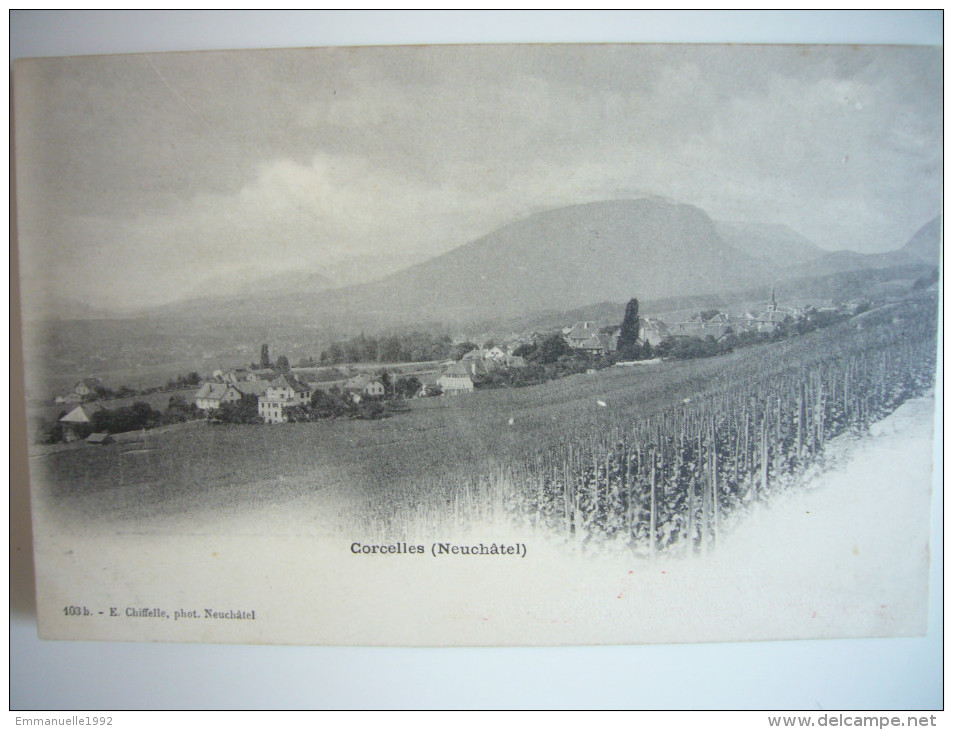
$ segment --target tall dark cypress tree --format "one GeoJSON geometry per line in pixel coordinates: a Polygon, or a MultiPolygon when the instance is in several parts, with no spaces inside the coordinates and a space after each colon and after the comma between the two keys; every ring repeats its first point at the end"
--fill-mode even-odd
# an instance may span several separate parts
{"type": "Polygon", "coordinates": [[[640,326],[639,321],[639,307],[638,300],[633,298],[627,304],[617,343],[617,350],[623,352],[629,352],[633,350],[638,340],[640,326]]]}
{"type": "Polygon", "coordinates": [[[269,356],[269,351],[267,343],[261,345],[261,361],[260,365],[263,369],[271,367],[269,356]]]}

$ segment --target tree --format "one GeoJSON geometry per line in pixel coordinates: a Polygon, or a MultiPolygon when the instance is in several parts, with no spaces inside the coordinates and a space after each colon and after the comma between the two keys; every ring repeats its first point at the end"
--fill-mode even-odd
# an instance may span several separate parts
{"type": "Polygon", "coordinates": [[[468,341],[458,344],[453,348],[452,357],[453,360],[458,361],[467,353],[475,349],[479,349],[475,343],[468,341]]]}
{"type": "Polygon", "coordinates": [[[354,409],[354,405],[347,395],[343,393],[336,386],[328,392],[317,388],[313,393],[310,402],[310,406],[313,416],[321,418],[331,418],[347,414],[354,409]]]}
{"type": "Polygon", "coordinates": [[[621,324],[617,346],[617,350],[624,354],[631,353],[635,348],[639,335],[640,324],[639,321],[639,304],[637,299],[633,298],[627,304],[623,320],[621,324]]]}
{"type": "Polygon", "coordinates": [[[393,394],[393,380],[392,378],[386,369],[381,369],[378,373],[378,377],[383,385],[385,391],[384,396],[385,398],[393,394]]]}
{"type": "Polygon", "coordinates": [[[573,353],[572,349],[560,334],[552,334],[541,341],[536,351],[532,354],[532,358],[538,363],[547,364],[555,363],[561,357],[572,355],[573,353]]]}
{"type": "Polygon", "coordinates": [[[66,437],[65,429],[64,425],[58,421],[52,423],[42,420],[37,424],[33,442],[47,444],[62,443],[66,437]]]}
{"type": "Polygon", "coordinates": [[[167,409],[163,415],[162,420],[163,424],[183,422],[194,418],[197,409],[194,403],[188,403],[184,397],[172,395],[169,399],[167,409]]]}
{"type": "Polygon", "coordinates": [[[418,377],[414,376],[408,376],[397,379],[395,386],[395,391],[398,396],[405,398],[412,398],[419,392],[422,386],[418,377]]]}
{"type": "Polygon", "coordinates": [[[390,413],[380,401],[364,399],[352,413],[352,417],[368,420],[376,420],[388,417],[390,413]]]}
{"type": "Polygon", "coordinates": [[[278,372],[285,373],[289,373],[291,370],[288,358],[284,355],[280,355],[277,359],[275,364],[275,368],[278,372]]]}
{"type": "Polygon", "coordinates": [[[222,406],[211,414],[212,417],[227,423],[245,424],[254,423],[260,423],[262,419],[259,416],[257,403],[250,399],[244,398],[238,401],[229,403],[223,403],[222,406]]]}
{"type": "Polygon", "coordinates": [[[103,410],[95,412],[92,416],[92,430],[98,432],[119,433],[154,427],[161,422],[161,414],[155,410],[147,403],[139,401],[129,406],[118,408],[114,410],[103,410]]]}
{"type": "Polygon", "coordinates": [[[380,342],[379,349],[379,357],[382,362],[398,362],[403,360],[401,348],[401,341],[399,337],[394,335],[383,338],[380,342]]]}
{"type": "Polygon", "coordinates": [[[292,406],[285,409],[285,416],[289,423],[297,423],[308,422],[312,420],[312,415],[310,411],[303,406],[292,406]]]}
{"type": "Polygon", "coordinates": [[[260,367],[263,369],[272,367],[269,356],[269,351],[267,343],[263,343],[261,347],[261,360],[260,367]]]}

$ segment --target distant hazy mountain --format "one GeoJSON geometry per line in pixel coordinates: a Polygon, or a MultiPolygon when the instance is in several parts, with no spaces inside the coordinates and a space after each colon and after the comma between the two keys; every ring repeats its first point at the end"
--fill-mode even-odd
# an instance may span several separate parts
{"type": "Polygon", "coordinates": [[[772,266],[787,266],[803,263],[823,256],[825,252],[799,233],[783,225],[756,223],[732,222],[715,222],[716,231],[728,245],[748,255],[761,260],[772,266]]]}
{"type": "Polygon", "coordinates": [[[235,274],[211,277],[195,287],[183,301],[163,306],[165,308],[201,303],[203,307],[214,306],[213,301],[232,303],[236,298],[270,297],[284,295],[305,295],[374,281],[419,262],[423,257],[418,254],[409,254],[396,255],[383,252],[375,255],[354,255],[327,265],[316,265],[306,266],[305,270],[274,273],[256,277],[254,270],[245,270],[235,274]]]}
{"type": "Polygon", "coordinates": [[[883,269],[899,267],[921,266],[925,264],[937,266],[939,262],[941,224],[939,216],[925,225],[901,249],[875,254],[863,254],[847,250],[829,252],[818,258],[786,268],[782,273],[786,278],[797,277],[815,277],[866,269],[883,269]]]}
{"type": "Polygon", "coordinates": [[[54,295],[43,304],[42,318],[52,320],[96,320],[109,319],[123,316],[123,313],[116,310],[92,306],[82,302],[58,295],[54,295]]]}
{"type": "Polygon", "coordinates": [[[933,265],[939,265],[941,247],[942,227],[941,217],[937,216],[920,228],[901,250],[916,257],[925,263],[933,265]]]}
{"type": "Polygon", "coordinates": [[[335,282],[328,277],[319,273],[307,272],[290,272],[273,275],[248,282],[234,289],[232,293],[244,296],[264,294],[300,292],[316,292],[335,287],[335,282]]]}
{"type": "Polygon", "coordinates": [[[593,203],[550,210],[510,224],[464,246],[371,284],[330,292],[320,297],[321,302],[347,311],[455,320],[467,317],[502,316],[554,308],[567,309],[602,301],[717,292],[763,282],[767,274],[762,262],[725,244],[707,215],[698,208],[651,198],[593,203]]]}

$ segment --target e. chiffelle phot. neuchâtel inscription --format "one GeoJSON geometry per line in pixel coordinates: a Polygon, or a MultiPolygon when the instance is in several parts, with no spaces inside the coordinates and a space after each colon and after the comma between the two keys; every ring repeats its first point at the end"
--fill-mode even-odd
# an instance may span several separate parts
{"type": "Polygon", "coordinates": [[[83,605],[73,605],[63,607],[63,615],[76,618],[88,618],[98,616],[112,618],[152,619],[171,619],[175,621],[189,619],[222,619],[255,620],[255,610],[231,609],[189,609],[179,608],[171,610],[155,607],[128,606],[124,607],[111,606],[106,609],[99,610],[83,605]]]}

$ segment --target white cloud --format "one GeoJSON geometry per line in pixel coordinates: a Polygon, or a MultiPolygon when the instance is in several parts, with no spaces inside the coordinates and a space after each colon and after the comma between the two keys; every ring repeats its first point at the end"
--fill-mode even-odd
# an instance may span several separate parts
{"type": "MultiPolygon", "coordinates": [[[[618,48],[603,49],[602,64],[577,49],[496,49],[496,57],[469,48],[447,57],[432,49],[396,58],[383,49],[368,50],[365,65],[353,65],[347,53],[327,55],[327,72],[317,77],[303,57],[274,56],[274,66],[216,55],[207,67],[191,66],[186,57],[158,58],[123,75],[92,75],[97,103],[51,116],[44,192],[55,215],[35,228],[52,244],[46,261],[54,279],[93,303],[156,303],[194,290],[202,281],[324,266],[366,251],[441,253],[541,208],[652,193],[701,206],[714,217],[785,223],[825,246],[877,250],[901,245],[939,206],[939,114],[932,87],[916,88],[916,62],[873,53],[875,65],[850,52],[817,51],[796,68],[792,51],[741,55],[763,62],[743,67],[715,49],[653,48],[629,56],[618,48]],[[156,93],[169,94],[156,71],[176,90],[143,121],[141,109],[156,93]]],[[[48,102],[51,109],[69,108],[83,82],[54,84],[66,96],[48,102]]]]}

